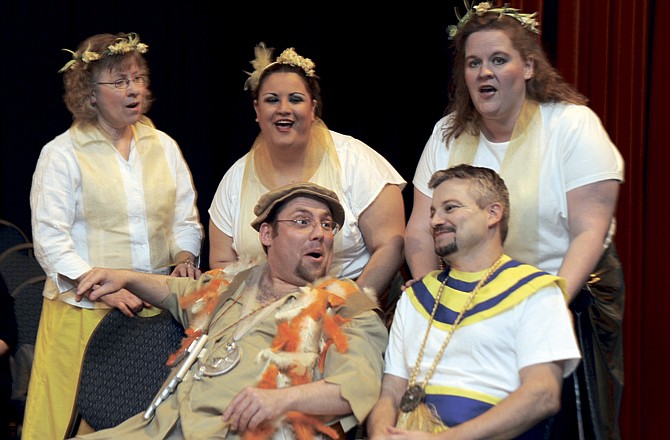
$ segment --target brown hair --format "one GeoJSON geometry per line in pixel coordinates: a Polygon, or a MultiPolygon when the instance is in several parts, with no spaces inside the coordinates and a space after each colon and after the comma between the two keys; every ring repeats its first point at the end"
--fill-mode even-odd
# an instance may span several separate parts
{"type": "Polygon", "coordinates": [[[482,209],[493,203],[497,203],[502,206],[503,212],[500,223],[501,240],[503,244],[507,237],[509,228],[510,208],[509,193],[505,183],[498,173],[489,168],[474,166],[467,164],[461,164],[442,170],[436,171],[431,177],[428,183],[429,189],[434,189],[446,181],[453,179],[462,179],[473,183],[472,189],[473,195],[478,207],[482,209]]]}
{"type": "Polygon", "coordinates": [[[306,72],[300,67],[295,65],[282,63],[272,63],[264,69],[259,78],[258,85],[251,92],[251,96],[253,100],[257,100],[259,91],[261,88],[265,80],[274,73],[281,72],[290,72],[298,74],[302,79],[304,81],[311,98],[317,101],[315,112],[315,115],[320,118],[322,114],[322,109],[323,105],[321,95],[321,91],[319,81],[319,77],[315,75],[311,76],[307,76],[306,72]]]}
{"type": "Polygon", "coordinates": [[[452,46],[455,54],[450,91],[450,102],[444,114],[453,114],[453,121],[444,129],[444,140],[448,143],[452,137],[457,137],[464,131],[473,135],[479,134],[479,124],[481,117],[472,103],[465,81],[465,45],[470,35],[477,32],[489,30],[501,30],[510,38],[512,45],[520,54],[523,60],[534,59],[534,73],[532,78],[526,81],[526,91],[527,97],[540,103],[551,102],[567,102],[577,104],[586,104],[589,100],[570,84],[565,81],[559,71],[551,65],[541,43],[539,35],[523,27],[519,21],[513,18],[495,13],[489,12],[480,16],[475,14],[466,22],[462,26],[454,38],[452,46]]]}

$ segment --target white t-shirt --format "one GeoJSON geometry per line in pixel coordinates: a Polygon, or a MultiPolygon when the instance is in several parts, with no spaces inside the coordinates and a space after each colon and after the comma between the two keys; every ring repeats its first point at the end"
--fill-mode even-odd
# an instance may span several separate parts
{"type": "MultiPolygon", "coordinates": [[[[476,323],[457,327],[441,358],[437,367],[429,382],[433,386],[441,385],[479,392],[502,399],[520,386],[519,371],[526,366],[566,359],[562,376],[567,377],[577,366],[581,357],[568,312],[562,292],[557,285],[543,288],[511,308],[499,314],[476,323]]],[[[405,292],[398,301],[385,356],[385,372],[408,380],[414,368],[425,333],[428,321],[414,306],[405,292]]],[[[449,332],[432,325],[416,383],[422,383],[448,333],[449,332]]]]}
{"type": "MultiPolygon", "coordinates": [[[[542,120],[542,139],[538,147],[540,151],[540,179],[538,215],[539,231],[538,261],[525,261],[552,274],[557,273],[569,244],[567,193],[571,190],[595,182],[611,179],[623,182],[624,164],[621,154],[612,142],[596,114],[586,106],[558,103],[540,105],[542,120]]],[[[428,181],[434,172],[447,168],[449,163],[449,152],[443,140],[443,128],[449,121],[449,116],[445,116],[437,122],[420,158],[413,181],[414,187],[428,197],[432,197],[432,191],[428,186],[428,181]]],[[[494,143],[487,140],[482,133],[478,148],[472,165],[487,167],[499,172],[509,142],[494,143]]],[[[613,236],[615,230],[613,221],[608,240],[613,236]]],[[[512,205],[511,214],[513,220],[515,209],[512,205]]],[[[525,175],[519,175],[518,179],[523,179],[525,175]]]]}
{"type": "MultiPolygon", "coordinates": [[[[370,256],[362,236],[358,223],[358,219],[365,209],[372,204],[384,187],[388,184],[394,184],[403,189],[407,182],[402,177],[384,157],[363,142],[350,136],[340,134],[330,130],[342,170],[341,181],[343,186],[342,191],[345,199],[340,201],[344,207],[346,218],[345,223],[338,234],[343,236],[343,252],[342,271],[334,276],[356,279],[361,273],[370,256]]],[[[237,252],[236,242],[240,240],[242,227],[239,216],[242,181],[248,153],[236,161],[225,174],[218,187],[209,210],[211,221],[224,233],[233,238],[233,249],[237,252]]],[[[340,267],[338,263],[334,262],[333,267],[340,267]]]]}

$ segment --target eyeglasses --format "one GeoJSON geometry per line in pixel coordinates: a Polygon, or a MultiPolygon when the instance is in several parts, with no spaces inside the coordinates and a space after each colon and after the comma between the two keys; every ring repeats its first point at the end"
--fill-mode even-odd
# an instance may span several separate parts
{"type": "Polygon", "coordinates": [[[314,229],[314,228],[318,223],[324,231],[331,232],[335,235],[339,231],[339,226],[336,222],[329,220],[325,220],[317,221],[313,219],[305,218],[300,218],[298,219],[278,219],[274,221],[279,222],[292,222],[295,228],[302,230],[314,229]]]}
{"type": "Polygon", "coordinates": [[[145,86],[148,81],[147,77],[143,75],[139,75],[132,78],[133,79],[127,78],[122,78],[112,82],[96,82],[96,84],[100,84],[113,85],[116,89],[123,90],[127,89],[130,85],[131,80],[136,86],[145,86]]]}

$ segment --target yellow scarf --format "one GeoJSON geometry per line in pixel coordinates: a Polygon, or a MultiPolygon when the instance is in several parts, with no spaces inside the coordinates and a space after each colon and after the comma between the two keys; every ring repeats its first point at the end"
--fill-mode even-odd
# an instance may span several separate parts
{"type": "MultiPolygon", "coordinates": [[[[505,252],[518,260],[537,265],[539,240],[539,222],[538,218],[539,200],[540,150],[542,120],[539,105],[536,101],[526,100],[515,126],[499,172],[508,187],[511,205],[509,231],[505,244],[505,252]]],[[[479,137],[464,132],[455,139],[450,148],[449,167],[463,163],[473,164],[479,143],[479,137]]]]}
{"type": "MultiPolygon", "coordinates": [[[[255,217],[253,209],[259,199],[264,193],[277,187],[274,178],[274,171],[268,151],[269,147],[261,133],[256,139],[247,157],[241,186],[240,203],[241,241],[235,243],[239,259],[243,261],[249,260],[264,261],[266,256],[258,237],[258,232],[249,225],[255,217]]],[[[326,125],[321,119],[317,119],[311,127],[310,139],[306,155],[306,164],[302,180],[317,183],[336,192],[340,201],[344,202],[341,180],[341,167],[332,137],[326,125]]],[[[337,233],[335,238],[333,263],[330,270],[330,274],[339,274],[342,268],[342,233],[337,233]]]]}

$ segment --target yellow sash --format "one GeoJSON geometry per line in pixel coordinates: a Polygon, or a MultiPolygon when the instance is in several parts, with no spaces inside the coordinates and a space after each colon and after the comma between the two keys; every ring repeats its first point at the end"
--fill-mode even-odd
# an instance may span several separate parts
{"type": "MultiPolygon", "coordinates": [[[[235,244],[240,260],[255,259],[259,261],[264,261],[266,257],[259,239],[258,232],[249,225],[255,218],[253,209],[259,199],[264,193],[277,187],[274,180],[274,170],[267,151],[269,147],[260,133],[256,139],[247,157],[241,186],[240,203],[241,240],[235,244]]],[[[312,126],[306,160],[305,173],[302,180],[317,183],[336,192],[343,205],[345,199],[342,193],[341,174],[341,167],[331,134],[326,125],[321,119],[317,119],[312,126]]],[[[330,274],[339,274],[343,266],[342,233],[337,233],[335,238],[333,263],[330,270],[330,274]]]]}
{"type": "MultiPolygon", "coordinates": [[[[516,124],[499,172],[507,185],[510,196],[510,213],[509,232],[505,244],[505,252],[518,260],[537,265],[539,239],[539,222],[538,218],[539,202],[540,148],[542,125],[542,119],[539,106],[536,101],[526,100],[516,124]]],[[[449,167],[463,163],[473,164],[480,138],[464,132],[455,139],[450,147],[449,167]]]]}

